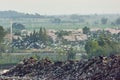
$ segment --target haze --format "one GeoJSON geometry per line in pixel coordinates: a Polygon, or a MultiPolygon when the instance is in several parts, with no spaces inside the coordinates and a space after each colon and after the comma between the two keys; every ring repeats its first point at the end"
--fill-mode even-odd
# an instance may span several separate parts
{"type": "Polygon", "coordinates": [[[37,13],[45,15],[50,15],[67,14],[93,14],[98,13],[96,14],[116,13],[120,13],[120,0],[0,0],[0,11],[11,10],[20,11],[18,12],[33,13],[37,13]]]}

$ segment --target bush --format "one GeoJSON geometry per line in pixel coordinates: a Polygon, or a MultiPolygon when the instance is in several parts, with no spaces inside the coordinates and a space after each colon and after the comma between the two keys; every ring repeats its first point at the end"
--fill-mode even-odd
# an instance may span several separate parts
{"type": "Polygon", "coordinates": [[[94,40],[88,40],[85,45],[85,49],[89,57],[96,56],[101,56],[99,55],[108,56],[112,54],[116,54],[120,53],[120,44],[109,39],[111,38],[108,37],[100,36],[98,39],[94,40]]]}

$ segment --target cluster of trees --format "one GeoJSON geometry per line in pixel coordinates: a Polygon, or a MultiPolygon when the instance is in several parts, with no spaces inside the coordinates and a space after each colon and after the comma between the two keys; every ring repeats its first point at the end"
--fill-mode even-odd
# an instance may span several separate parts
{"type": "Polygon", "coordinates": [[[39,31],[40,32],[38,32],[34,30],[32,34],[31,32],[30,36],[27,36],[27,37],[34,42],[39,41],[40,41],[45,44],[46,44],[46,43],[48,40],[48,36],[46,32],[46,29],[41,27],[39,31]]]}
{"type": "Polygon", "coordinates": [[[4,46],[6,45],[2,44],[4,39],[4,37],[6,33],[6,32],[3,27],[4,26],[0,26],[0,52],[3,52],[4,50],[4,46]]]}
{"type": "Polygon", "coordinates": [[[58,55],[57,59],[61,61],[66,60],[75,60],[76,58],[76,49],[72,47],[68,46],[70,47],[66,46],[68,47],[61,47],[55,48],[56,53],[58,53],[58,55]]]}
{"type": "Polygon", "coordinates": [[[120,25],[120,17],[116,19],[116,24],[119,25],[120,25]]]}
{"type": "Polygon", "coordinates": [[[89,56],[89,57],[96,56],[101,56],[99,55],[107,56],[113,54],[115,54],[120,53],[119,48],[120,50],[120,44],[110,39],[110,37],[104,35],[100,35],[99,37],[95,39],[96,38],[88,40],[85,45],[85,49],[87,53],[89,56]]]}
{"type": "MultiPolygon", "coordinates": [[[[86,52],[88,55],[88,57],[97,56],[103,55],[106,56],[112,54],[116,54],[120,53],[120,49],[119,51],[120,47],[120,33],[112,34],[111,32],[103,30],[94,31],[90,31],[90,28],[86,26],[83,28],[83,33],[89,36],[88,37],[87,41],[85,41],[86,43],[85,44],[85,48],[86,52]]],[[[103,24],[107,24],[104,22],[105,20],[104,18],[103,23],[103,24]]]]}
{"type": "Polygon", "coordinates": [[[108,19],[106,18],[102,18],[101,21],[102,24],[107,24],[108,19]]]}
{"type": "Polygon", "coordinates": [[[72,43],[71,42],[66,40],[66,39],[63,38],[63,36],[67,36],[71,34],[71,31],[60,30],[56,32],[55,35],[57,35],[57,39],[56,42],[60,42],[65,45],[72,43]]]}
{"type": "MultiPolygon", "coordinates": [[[[110,23],[113,25],[120,25],[120,17],[119,17],[113,22],[110,23]]],[[[109,19],[104,17],[102,18],[101,19],[101,23],[103,24],[107,24],[108,20],[109,19]]]]}
{"type": "Polygon", "coordinates": [[[82,29],[84,35],[85,34],[89,34],[90,32],[90,28],[86,26],[82,29]]]}
{"type": "Polygon", "coordinates": [[[58,36],[56,37],[62,38],[60,37],[68,35],[72,32],[68,31],[60,30],[61,31],[57,31],[55,34],[58,36]]]}
{"type": "Polygon", "coordinates": [[[24,30],[25,28],[26,27],[22,24],[18,23],[13,23],[12,26],[13,29],[18,30],[24,30]]]}
{"type": "Polygon", "coordinates": [[[68,49],[67,52],[67,60],[75,60],[76,58],[76,50],[75,52],[74,47],[73,49],[72,47],[68,49]]]}
{"type": "Polygon", "coordinates": [[[6,32],[5,31],[3,27],[1,25],[0,27],[0,43],[1,43],[4,37],[6,32]]]}
{"type": "Polygon", "coordinates": [[[12,25],[13,33],[16,35],[21,35],[21,30],[22,30],[26,29],[24,25],[20,23],[13,23],[12,25]]]}
{"type": "Polygon", "coordinates": [[[15,39],[14,38],[12,45],[13,43],[13,47],[16,47],[20,49],[33,48],[37,48],[37,49],[41,48],[45,48],[46,46],[46,44],[47,46],[49,42],[52,42],[52,39],[47,35],[46,30],[46,29],[41,27],[39,31],[35,31],[34,29],[33,33],[29,34],[31,35],[27,35],[23,37],[21,38],[23,39],[18,38],[17,40],[15,39]]]}
{"type": "Polygon", "coordinates": [[[61,19],[59,18],[54,18],[50,21],[52,21],[52,23],[61,23],[61,19]]]}

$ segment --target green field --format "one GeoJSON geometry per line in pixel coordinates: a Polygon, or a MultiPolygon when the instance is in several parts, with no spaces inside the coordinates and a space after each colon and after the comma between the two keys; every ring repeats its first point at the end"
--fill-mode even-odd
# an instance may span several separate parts
{"type": "Polygon", "coordinates": [[[39,59],[45,58],[49,58],[49,59],[54,61],[59,60],[66,60],[66,56],[65,55],[61,55],[59,56],[58,54],[52,53],[3,53],[2,55],[1,53],[0,60],[0,64],[15,64],[23,60],[24,59],[26,59],[32,57],[39,59]]]}
{"type": "Polygon", "coordinates": [[[65,17],[60,17],[61,21],[60,23],[53,23],[52,20],[54,17],[52,18],[17,18],[13,19],[7,18],[0,18],[0,25],[4,26],[6,28],[10,28],[12,24],[11,23],[12,20],[12,23],[20,23],[24,25],[25,25],[26,29],[28,30],[39,29],[41,27],[45,27],[47,29],[54,29],[58,30],[63,29],[76,29],[83,28],[85,26],[92,28],[103,28],[101,29],[108,28],[115,28],[119,27],[120,29],[120,26],[115,25],[111,25],[112,22],[114,22],[114,24],[117,17],[114,18],[114,16],[111,20],[111,18],[108,18],[107,24],[101,24],[101,18],[103,17],[97,17],[93,18],[95,17],[90,17],[84,18],[84,22],[80,22],[79,20],[75,19],[73,19],[65,17]],[[94,23],[97,22],[97,24],[94,23]]]}

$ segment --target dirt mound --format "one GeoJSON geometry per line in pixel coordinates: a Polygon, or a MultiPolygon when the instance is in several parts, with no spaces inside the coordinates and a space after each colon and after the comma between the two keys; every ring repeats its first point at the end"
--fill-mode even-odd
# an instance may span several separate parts
{"type": "Polygon", "coordinates": [[[3,74],[3,76],[12,77],[14,76],[19,77],[31,77],[31,79],[35,79],[35,78],[39,79],[50,80],[120,80],[120,56],[115,56],[113,55],[109,57],[95,57],[95,58],[77,61],[72,61],[60,62],[62,61],[53,62],[47,59],[39,60],[39,61],[32,58],[26,59],[28,60],[23,60],[23,62],[18,64],[18,65],[14,67],[7,72],[3,74]]]}

